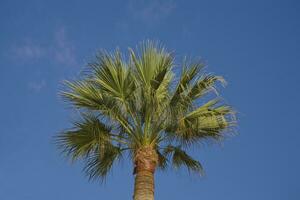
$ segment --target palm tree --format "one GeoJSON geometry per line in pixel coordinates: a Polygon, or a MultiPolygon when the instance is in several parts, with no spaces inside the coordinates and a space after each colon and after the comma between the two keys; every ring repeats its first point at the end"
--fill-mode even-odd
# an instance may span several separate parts
{"type": "Polygon", "coordinates": [[[216,94],[212,96],[211,92],[216,92],[216,82],[225,83],[222,77],[209,74],[203,72],[204,63],[200,61],[185,60],[181,67],[175,67],[173,54],[166,51],[161,45],[149,41],[141,44],[136,51],[129,49],[127,61],[118,49],[113,54],[103,51],[97,54],[95,61],[89,64],[87,69],[81,79],[76,81],[65,81],[66,88],[61,92],[62,97],[76,109],[79,110],[80,116],[78,120],[73,123],[73,128],[64,131],[57,136],[56,140],[64,153],[73,160],[81,159],[85,162],[84,170],[89,178],[103,180],[109,173],[115,161],[127,154],[133,164],[133,172],[135,179],[133,200],[154,200],[154,173],[157,168],[166,169],[169,164],[176,168],[183,166],[199,174],[203,173],[202,165],[185,151],[191,147],[208,140],[218,141],[224,137],[225,133],[231,133],[235,122],[235,113],[231,107],[222,103],[222,99],[216,94]],[[178,80],[173,78],[180,73],[178,80]]]}

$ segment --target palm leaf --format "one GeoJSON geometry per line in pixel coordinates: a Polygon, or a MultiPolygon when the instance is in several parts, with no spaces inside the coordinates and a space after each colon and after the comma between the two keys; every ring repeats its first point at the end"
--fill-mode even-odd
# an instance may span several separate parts
{"type": "Polygon", "coordinates": [[[203,173],[203,168],[200,162],[194,159],[190,156],[183,150],[182,150],[180,146],[175,146],[169,145],[165,148],[164,153],[164,155],[168,157],[171,157],[172,163],[175,168],[178,168],[184,166],[189,170],[187,171],[193,171],[202,175],[203,173]]]}
{"type": "Polygon", "coordinates": [[[168,160],[166,156],[162,154],[159,150],[157,150],[158,160],[158,166],[161,170],[165,170],[166,169],[168,164],[168,160]]]}
{"type": "Polygon", "coordinates": [[[122,154],[122,152],[121,148],[112,145],[108,145],[105,150],[104,153],[99,153],[102,151],[99,149],[97,149],[91,154],[86,158],[85,163],[84,170],[86,174],[89,178],[91,180],[100,178],[101,180],[105,180],[106,177],[110,171],[115,161],[121,158],[122,154]]]}
{"type": "Polygon", "coordinates": [[[216,93],[218,92],[214,86],[217,81],[221,82],[223,86],[224,85],[227,83],[223,77],[219,76],[209,75],[205,75],[196,82],[191,88],[187,96],[192,100],[194,100],[202,96],[210,91],[214,91],[216,93]]]}
{"type": "Polygon", "coordinates": [[[110,95],[105,94],[105,92],[98,87],[89,77],[88,79],[80,81],[76,81],[72,82],[66,81],[65,84],[68,89],[60,93],[63,98],[67,101],[71,103],[77,107],[75,108],[85,108],[91,110],[100,112],[104,116],[116,122],[121,125],[125,129],[127,133],[132,134],[133,130],[133,127],[131,123],[128,119],[128,114],[125,109],[123,104],[115,98],[110,95]]]}
{"type": "Polygon", "coordinates": [[[102,97],[102,92],[89,81],[83,80],[85,81],[75,81],[71,82],[69,81],[65,81],[64,84],[65,85],[67,89],[66,90],[61,92],[60,95],[68,102],[70,102],[78,108],[82,108],[82,107],[90,109],[95,110],[99,109],[99,104],[103,96],[102,97]]]}
{"type": "Polygon", "coordinates": [[[97,148],[103,150],[105,149],[107,145],[111,143],[111,142],[115,140],[111,137],[111,128],[104,124],[96,117],[90,114],[82,114],[82,120],[73,123],[74,127],[71,129],[63,132],[58,135],[55,139],[57,144],[64,154],[65,152],[67,156],[71,156],[73,160],[86,157],[93,151],[97,148]]]}
{"type": "Polygon", "coordinates": [[[94,72],[94,76],[90,79],[94,82],[106,93],[111,96],[116,98],[122,100],[126,99],[134,89],[134,83],[129,70],[128,69],[126,63],[122,61],[121,53],[117,50],[114,54],[110,54],[105,52],[100,52],[97,58],[96,62],[90,64],[94,72]]]}
{"type": "Polygon", "coordinates": [[[138,49],[141,53],[141,55],[137,55],[132,49],[129,49],[132,66],[135,72],[137,79],[139,83],[144,85],[151,86],[155,89],[157,89],[160,83],[163,79],[165,75],[173,65],[173,56],[169,53],[166,52],[165,48],[156,43],[153,43],[148,41],[141,44],[138,49]]]}
{"type": "Polygon", "coordinates": [[[183,98],[183,93],[184,91],[185,93],[192,83],[193,80],[198,77],[198,76],[200,72],[203,68],[204,67],[204,63],[197,61],[190,64],[186,61],[185,61],[183,65],[180,79],[175,90],[171,99],[170,104],[173,106],[177,105],[180,103],[184,103],[186,100],[186,98],[183,98]]]}
{"type": "Polygon", "coordinates": [[[193,111],[180,118],[170,122],[170,126],[165,129],[169,137],[174,139],[185,145],[201,141],[204,139],[219,139],[223,138],[223,133],[235,124],[234,112],[231,107],[224,105],[216,105],[220,102],[219,99],[214,99],[199,107],[193,111]]]}

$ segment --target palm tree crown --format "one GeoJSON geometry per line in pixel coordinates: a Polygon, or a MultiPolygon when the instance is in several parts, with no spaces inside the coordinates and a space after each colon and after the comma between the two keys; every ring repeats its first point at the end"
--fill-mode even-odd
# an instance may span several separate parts
{"type": "Polygon", "coordinates": [[[83,158],[85,165],[84,170],[91,179],[99,178],[103,180],[109,172],[114,162],[120,158],[127,151],[131,157],[134,167],[134,174],[140,170],[145,169],[153,173],[156,167],[164,169],[170,164],[176,167],[184,166],[189,170],[202,173],[202,167],[199,161],[192,158],[186,151],[189,147],[206,140],[217,140],[222,139],[225,133],[231,132],[232,128],[235,123],[235,113],[231,107],[224,104],[219,95],[206,95],[212,93],[216,93],[216,82],[225,83],[223,77],[203,72],[204,62],[185,60],[180,67],[175,66],[173,54],[166,51],[163,47],[152,42],[144,42],[136,51],[129,49],[128,60],[117,49],[113,54],[103,51],[97,54],[95,61],[88,64],[87,73],[78,81],[65,81],[66,89],[60,93],[64,99],[80,111],[80,119],[73,124],[73,128],[64,131],[56,137],[57,142],[66,154],[74,160],[83,158]],[[175,78],[176,74],[180,77],[175,78]]]}

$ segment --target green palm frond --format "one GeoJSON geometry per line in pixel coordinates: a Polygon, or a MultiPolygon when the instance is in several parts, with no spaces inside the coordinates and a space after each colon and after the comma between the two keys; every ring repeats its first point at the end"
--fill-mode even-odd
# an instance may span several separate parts
{"type": "Polygon", "coordinates": [[[168,164],[168,160],[166,156],[162,154],[159,150],[157,150],[158,160],[158,166],[161,170],[165,170],[167,168],[168,164]]]}
{"type": "Polygon", "coordinates": [[[122,148],[111,145],[108,145],[105,149],[104,153],[100,154],[101,150],[97,149],[92,153],[85,159],[85,163],[84,170],[86,174],[89,178],[90,180],[97,179],[105,180],[106,177],[111,170],[113,165],[115,161],[119,160],[122,156],[122,148]]]}
{"type": "Polygon", "coordinates": [[[114,54],[110,54],[105,52],[100,52],[95,62],[90,64],[93,70],[94,75],[91,79],[94,83],[102,89],[102,92],[113,97],[121,100],[122,101],[129,97],[129,95],[133,92],[134,88],[134,81],[129,71],[126,63],[122,59],[121,53],[117,50],[114,54]]]}
{"type": "Polygon", "coordinates": [[[136,74],[136,78],[138,79],[139,83],[147,86],[151,86],[155,89],[157,89],[160,83],[164,77],[173,65],[173,61],[174,59],[172,55],[166,51],[163,47],[158,45],[157,43],[153,43],[148,41],[141,44],[138,50],[142,53],[138,55],[133,51],[135,50],[130,49],[130,56],[133,68],[136,74]]]}
{"type": "Polygon", "coordinates": [[[74,160],[81,158],[87,157],[90,153],[96,149],[100,150],[104,154],[106,146],[111,144],[112,142],[119,143],[127,143],[122,138],[114,137],[111,133],[111,128],[104,124],[96,117],[90,114],[82,114],[82,120],[73,123],[74,127],[71,129],[63,132],[56,137],[56,142],[59,147],[62,151],[64,153],[69,156],[74,160]]]}
{"type": "Polygon", "coordinates": [[[128,145],[126,138],[115,134],[111,133],[112,129],[106,125],[101,122],[97,117],[91,114],[82,114],[82,120],[74,122],[74,128],[70,130],[63,132],[56,137],[56,142],[59,147],[67,156],[72,158],[72,160],[82,159],[85,161],[85,165],[84,170],[89,179],[101,178],[103,181],[107,174],[110,170],[115,160],[121,157],[122,150],[122,146],[128,145]]]}
{"type": "Polygon", "coordinates": [[[215,83],[218,81],[223,85],[225,86],[226,82],[224,78],[220,76],[210,75],[205,75],[197,81],[191,88],[187,96],[192,100],[194,100],[202,96],[210,91],[215,91],[213,92],[217,93],[217,91],[215,87],[215,83]]]}
{"type": "Polygon", "coordinates": [[[128,114],[125,109],[123,104],[115,98],[110,95],[105,94],[97,85],[88,78],[88,79],[80,81],[76,81],[72,82],[66,81],[65,83],[67,90],[60,93],[63,98],[67,101],[76,106],[76,108],[82,108],[100,112],[101,115],[109,118],[113,120],[125,129],[127,133],[133,133],[133,128],[131,123],[128,119],[128,114]]]}
{"type": "Polygon", "coordinates": [[[188,99],[183,97],[186,97],[186,94],[185,94],[192,83],[194,79],[196,79],[199,75],[199,74],[205,65],[201,62],[200,61],[196,61],[191,63],[189,63],[186,61],[185,61],[182,68],[181,76],[179,82],[178,82],[174,93],[171,99],[170,104],[173,106],[177,105],[181,103],[185,104],[188,99]]]}
{"type": "Polygon", "coordinates": [[[77,107],[78,108],[83,108],[81,107],[88,108],[94,110],[100,109],[99,108],[99,104],[103,97],[101,93],[102,93],[96,86],[89,81],[85,80],[81,81],[75,81],[71,82],[69,81],[65,81],[64,84],[66,86],[67,90],[61,92],[60,94],[65,100],[66,101],[71,103],[77,107]]]}
{"type": "Polygon", "coordinates": [[[207,139],[219,139],[223,138],[223,132],[229,129],[235,125],[235,113],[231,107],[224,105],[217,105],[221,101],[218,99],[214,99],[201,106],[182,117],[178,118],[171,122],[171,124],[166,130],[169,137],[174,138],[179,141],[183,144],[189,144],[207,139]]]}
{"type": "Polygon", "coordinates": [[[189,170],[187,171],[193,171],[200,174],[201,175],[203,175],[203,168],[200,162],[194,159],[185,152],[180,146],[176,146],[168,145],[165,149],[163,154],[168,157],[171,157],[172,163],[175,168],[178,168],[184,166],[189,170]]]}

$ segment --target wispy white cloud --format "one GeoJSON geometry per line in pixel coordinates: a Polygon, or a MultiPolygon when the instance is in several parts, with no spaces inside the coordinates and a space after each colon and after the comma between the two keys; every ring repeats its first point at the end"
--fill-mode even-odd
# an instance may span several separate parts
{"type": "Polygon", "coordinates": [[[175,1],[171,0],[154,0],[150,1],[144,0],[131,0],[129,4],[129,11],[135,19],[140,20],[145,23],[150,24],[150,25],[158,23],[170,16],[170,15],[174,10],[176,7],[175,1]]]}
{"type": "MultiPolygon", "coordinates": [[[[23,64],[27,64],[33,62],[31,61],[38,62],[47,62],[51,63],[55,65],[72,66],[77,65],[75,50],[75,46],[68,37],[67,32],[65,27],[60,27],[54,31],[51,37],[46,40],[52,43],[45,43],[45,41],[39,41],[32,38],[27,38],[20,41],[16,41],[16,43],[11,45],[11,47],[8,52],[8,53],[4,55],[13,60],[13,62],[19,62],[23,64]]],[[[47,80],[44,79],[40,80],[33,80],[28,82],[27,86],[29,90],[35,92],[39,92],[44,89],[47,85],[47,80]]]]}
{"type": "Polygon", "coordinates": [[[32,42],[28,42],[28,41],[20,45],[13,45],[11,49],[11,54],[13,58],[18,58],[24,60],[34,60],[42,58],[44,55],[45,57],[46,49],[39,45],[32,42]]]}
{"type": "Polygon", "coordinates": [[[40,92],[42,88],[43,89],[46,85],[46,81],[44,80],[40,80],[42,81],[33,81],[28,83],[28,88],[33,91],[36,92],[40,92]]]}
{"type": "Polygon", "coordinates": [[[50,61],[54,61],[59,64],[68,65],[76,65],[76,61],[75,46],[70,41],[67,36],[65,27],[61,27],[54,31],[52,38],[52,43],[47,45],[42,45],[42,41],[34,41],[31,39],[27,39],[22,42],[18,44],[13,44],[10,51],[9,56],[16,60],[27,61],[38,60],[44,58],[50,61]]]}
{"type": "Polygon", "coordinates": [[[68,40],[66,36],[66,32],[64,27],[62,27],[56,31],[54,35],[55,43],[54,56],[56,61],[60,63],[68,65],[72,65],[76,64],[75,49],[73,44],[68,40]]]}

